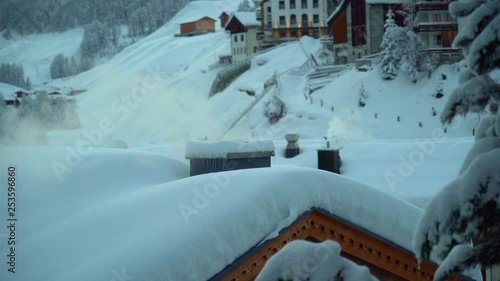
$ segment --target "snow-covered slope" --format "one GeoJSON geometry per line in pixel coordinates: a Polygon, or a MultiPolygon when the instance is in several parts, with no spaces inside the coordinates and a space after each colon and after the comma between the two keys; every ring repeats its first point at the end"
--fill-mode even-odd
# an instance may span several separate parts
{"type": "Polygon", "coordinates": [[[83,37],[83,28],[77,28],[61,33],[34,34],[25,36],[14,34],[12,39],[6,40],[0,36],[0,63],[14,63],[23,65],[26,75],[28,75],[33,84],[39,84],[43,82],[51,81],[49,68],[54,58],[57,54],[61,53],[69,57],[76,55],[83,37]]]}

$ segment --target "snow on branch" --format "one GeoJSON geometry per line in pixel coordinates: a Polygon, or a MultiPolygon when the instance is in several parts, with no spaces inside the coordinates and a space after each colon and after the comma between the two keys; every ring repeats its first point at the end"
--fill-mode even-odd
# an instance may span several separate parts
{"type": "Polygon", "coordinates": [[[483,112],[488,104],[500,101],[500,85],[493,80],[488,74],[483,74],[485,75],[476,76],[463,83],[453,91],[441,115],[441,121],[444,123],[449,123],[458,115],[464,116],[470,112],[478,113],[479,112],[483,112]]]}
{"type": "Polygon", "coordinates": [[[419,221],[414,240],[414,249],[418,259],[436,259],[442,262],[434,280],[444,280],[453,273],[460,272],[477,264],[490,267],[500,260],[500,245],[497,234],[500,229],[500,171],[497,166],[491,163],[500,163],[500,147],[490,151],[477,155],[466,171],[442,190],[428,205],[419,221]]]}

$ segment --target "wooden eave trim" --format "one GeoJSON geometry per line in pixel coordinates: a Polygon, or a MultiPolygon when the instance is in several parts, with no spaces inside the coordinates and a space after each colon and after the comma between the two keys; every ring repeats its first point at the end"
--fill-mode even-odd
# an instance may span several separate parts
{"type": "MultiPolygon", "coordinates": [[[[210,279],[212,281],[236,281],[253,280],[263,268],[267,260],[289,242],[295,240],[304,240],[310,237],[320,241],[329,239],[337,241],[342,247],[343,251],[368,263],[383,269],[402,278],[413,281],[432,280],[437,265],[423,261],[419,267],[416,259],[412,253],[365,230],[340,220],[322,210],[316,209],[305,213],[301,216],[290,226],[282,230],[278,236],[273,239],[263,242],[239,258],[232,264],[210,279]]],[[[450,281],[469,280],[461,277],[452,277],[450,281]]]]}

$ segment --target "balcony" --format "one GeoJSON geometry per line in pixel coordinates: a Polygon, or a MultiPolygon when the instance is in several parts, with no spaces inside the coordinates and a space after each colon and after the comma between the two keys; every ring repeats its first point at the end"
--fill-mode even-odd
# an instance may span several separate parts
{"type": "Polygon", "coordinates": [[[458,24],[455,22],[420,22],[416,28],[416,32],[432,32],[451,31],[458,31],[458,24]]]}
{"type": "Polygon", "coordinates": [[[417,12],[422,11],[448,11],[448,8],[449,2],[441,1],[427,1],[423,2],[418,2],[416,5],[416,10],[417,12]]]}

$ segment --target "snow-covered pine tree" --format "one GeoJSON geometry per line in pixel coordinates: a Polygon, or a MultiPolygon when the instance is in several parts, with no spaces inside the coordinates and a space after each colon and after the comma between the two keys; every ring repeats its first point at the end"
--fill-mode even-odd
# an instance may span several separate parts
{"type": "Polygon", "coordinates": [[[459,33],[454,42],[454,46],[463,48],[469,68],[461,74],[458,88],[454,90],[441,115],[442,123],[451,123],[455,117],[472,112],[484,112],[489,105],[490,114],[480,122],[476,130],[475,143],[464,161],[457,178],[446,186],[428,205],[420,219],[414,239],[414,249],[419,259],[435,258],[441,263],[433,280],[441,281],[454,274],[478,265],[489,267],[500,263],[500,170],[497,165],[500,161],[500,112],[497,105],[500,100],[500,85],[489,76],[490,71],[500,68],[500,0],[460,0],[449,5],[451,14],[458,17],[468,17],[466,26],[459,33]]]}
{"type": "Polygon", "coordinates": [[[64,77],[65,73],[65,56],[61,53],[59,53],[59,54],[55,56],[50,66],[50,71],[51,77],[52,79],[56,79],[64,77]]]}
{"type": "Polygon", "coordinates": [[[401,59],[400,70],[407,74],[410,80],[414,83],[416,83],[418,79],[418,66],[419,54],[422,44],[418,35],[414,31],[414,27],[417,25],[418,19],[416,15],[416,0],[407,0],[403,5],[403,11],[399,11],[405,16],[405,25],[402,32],[400,34],[400,47],[402,51],[401,54],[401,59]]]}
{"type": "Polygon", "coordinates": [[[25,85],[26,85],[25,87],[27,90],[31,90],[32,86],[31,81],[28,75],[26,78],[25,85]]]}
{"type": "Polygon", "coordinates": [[[397,26],[394,17],[394,15],[391,9],[389,9],[386,16],[386,20],[384,26],[385,32],[384,30],[383,40],[381,46],[382,50],[382,60],[381,64],[382,78],[386,80],[390,80],[394,79],[397,75],[398,68],[397,66],[399,62],[400,58],[400,51],[396,42],[396,37],[399,32],[401,28],[397,26]]]}
{"type": "Polygon", "coordinates": [[[255,11],[254,7],[251,6],[249,0],[241,0],[239,5],[238,7],[238,11],[241,12],[250,12],[255,11]]]}
{"type": "Polygon", "coordinates": [[[369,269],[365,266],[361,266],[341,256],[341,247],[337,242],[330,240],[325,241],[321,243],[317,243],[301,240],[296,240],[289,243],[282,249],[268,260],[264,267],[257,277],[256,281],[308,280],[323,281],[328,281],[332,280],[339,281],[377,281],[379,280],[372,276],[369,269]]]}

